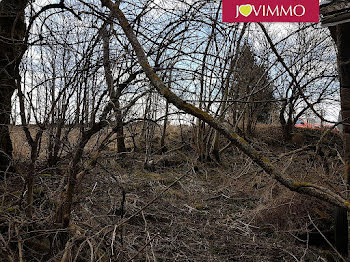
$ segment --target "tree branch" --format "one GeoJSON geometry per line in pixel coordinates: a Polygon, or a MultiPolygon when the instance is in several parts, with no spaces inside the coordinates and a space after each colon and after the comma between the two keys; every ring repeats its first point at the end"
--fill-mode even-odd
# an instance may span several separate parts
{"type": "Polygon", "coordinates": [[[180,98],[168,88],[165,84],[153,70],[149,63],[144,51],[126,17],[120,9],[118,4],[114,4],[111,0],[101,0],[102,4],[111,10],[112,15],[118,20],[121,27],[132,46],[136,54],[138,60],[145,73],[154,87],[171,103],[179,109],[184,111],[198,118],[217,130],[248,156],[269,175],[283,185],[293,191],[318,198],[332,204],[345,208],[350,211],[350,202],[326,188],[306,182],[296,182],[286,177],[274,166],[270,160],[265,157],[262,153],[256,150],[251,146],[241,137],[236,133],[231,131],[222,123],[207,113],[201,110],[193,105],[186,102],[180,98]]]}

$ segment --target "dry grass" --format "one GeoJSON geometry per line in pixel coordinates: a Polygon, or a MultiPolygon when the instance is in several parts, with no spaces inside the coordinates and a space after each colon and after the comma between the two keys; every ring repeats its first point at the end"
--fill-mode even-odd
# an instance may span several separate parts
{"type": "MultiPolygon", "coordinates": [[[[52,225],[52,215],[57,204],[61,180],[65,170],[63,165],[55,171],[43,169],[36,174],[35,221],[25,219],[23,208],[20,204],[23,185],[22,175],[9,178],[2,190],[1,228],[5,243],[0,252],[5,261],[9,254],[17,258],[19,236],[13,231],[5,231],[15,225],[20,233],[23,252],[26,259],[31,261],[60,261],[64,253],[79,261],[98,261],[281,261],[326,261],[331,258],[337,259],[326,244],[314,236],[315,229],[311,227],[310,217],[325,232],[331,230],[332,220],[332,207],[314,199],[292,193],[280,186],[265,174],[245,156],[232,147],[225,151],[221,165],[198,162],[192,147],[183,147],[170,153],[175,165],[170,166],[166,164],[156,165],[153,172],[143,170],[144,152],[131,152],[124,156],[119,156],[113,153],[113,145],[108,151],[104,152],[95,168],[91,170],[76,195],[73,214],[73,223],[70,229],[71,246],[60,246],[60,239],[64,238],[52,225]],[[120,208],[125,191],[124,214],[120,208]],[[185,176],[169,188],[168,186],[182,176],[185,176]]],[[[338,191],[342,191],[341,164],[337,156],[330,156],[328,160],[331,167],[331,173],[326,175],[320,158],[316,156],[313,162],[308,152],[303,152],[279,160],[278,155],[295,149],[295,146],[281,143],[281,133],[279,128],[261,127],[253,140],[254,146],[276,161],[277,165],[289,176],[298,180],[306,180],[329,186],[338,191]]],[[[11,131],[12,140],[14,144],[14,155],[19,159],[27,156],[28,152],[22,132],[15,126],[11,131]]],[[[177,127],[171,127],[167,141],[168,148],[175,148],[184,139],[190,142],[192,130],[188,127],[181,133],[177,127]]],[[[339,142],[337,137],[330,137],[324,147],[336,146],[339,142]]],[[[307,143],[317,143],[317,134],[305,134],[307,143]]],[[[101,133],[89,144],[88,151],[93,149],[96,142],[105,133],[101,133]]],[[[73,145],[77,135],[73,132],[70,141],[73,145]]],[[[155,159],[162,157],[152,153],[155,159]]],[[[138,140],[140,148],[143,142],[138,140]]]]}

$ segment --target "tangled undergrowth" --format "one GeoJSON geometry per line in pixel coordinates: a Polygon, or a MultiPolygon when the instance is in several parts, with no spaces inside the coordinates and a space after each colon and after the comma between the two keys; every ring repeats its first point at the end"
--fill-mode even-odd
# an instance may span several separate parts
{"type": "MultiPolygon", "coordinates": [[[[44,159],[35,171],[34,216],[30,220],[25,214],[25,175],[27,171],[26,160],[16,159],[16,174],[7,174],[1,187],[0,232],[0,261],[285,261],[341,261],[331,246],[333,242],[333,207],[318,200],[288,191],[266,175],[244,155],[231,146],[223,152],[221,163],[197,161],[194,148],[183,145],[173,137],[172,145],[175,149],[162,154],[156,149],[151,156],[154,164],[151,169],[144,169],[145,152],[141,150],[119,155],[110,150],[103,151],[76,190],[71,224],[67,230],[55,224],[54,215],[65,185],[65,174],[70,159],[63,158],[57,167],[47,168],[44,159]]],[[[308,148],[282,143],[280,131],[261,128],[256,136],[250,139],[254,146],[272,159],[287,176],[299,181],[309,181],[326,186],[337,192],[342,192],[342,162],[338,155],[341,143],[339,135],[332,133],[317,147],[321,133],[314,131],[302,131],[306,145],[315,145],[308,148]],[[322,154],[318,154],[314,148],[322,148],[322,154]]],[[[84,159],[92,157],[87,153],[84,159]]],[[[87,161],[82,161],[82,169],[87,161]]]]}

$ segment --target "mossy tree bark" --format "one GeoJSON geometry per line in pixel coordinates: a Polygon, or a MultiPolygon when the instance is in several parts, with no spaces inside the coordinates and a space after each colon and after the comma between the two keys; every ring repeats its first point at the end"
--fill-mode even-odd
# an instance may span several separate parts
{"type": "Polygon", "coordinates": [[[24,18],[24,10],[28,1],[22,0],[2,0],[0,3],[0,167],[1,177],[8,168],[10,166],[12,154],[12,145],[10,137],[8,125],[10,124],[11,106],[11,98],[16,88],[19,81],[19,65],[21,61],[24,46],[23,43],[26,28],[24,18]]]}

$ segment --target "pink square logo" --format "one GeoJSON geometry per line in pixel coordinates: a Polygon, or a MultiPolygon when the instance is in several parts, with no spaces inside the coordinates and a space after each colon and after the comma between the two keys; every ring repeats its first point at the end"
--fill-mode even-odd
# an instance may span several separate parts
{"type": "Polygon", "coordinates": [[[223,0],[223,22],[228,22],[232,23],[239,22],[315,22],[315,23],[319,22],[319,0],[223,0]]]}

